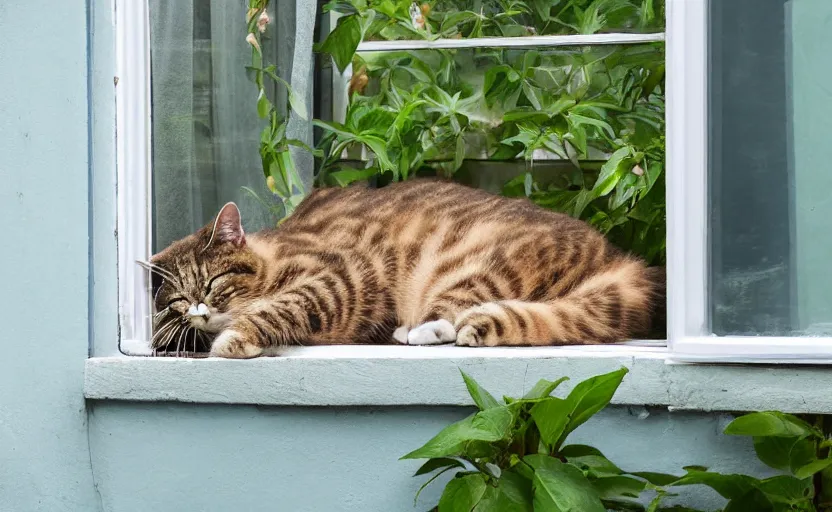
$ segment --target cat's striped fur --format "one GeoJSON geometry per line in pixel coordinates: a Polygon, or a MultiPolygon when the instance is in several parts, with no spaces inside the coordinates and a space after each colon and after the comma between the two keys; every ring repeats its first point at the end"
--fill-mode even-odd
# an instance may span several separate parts
{"type": "MultiPolygon", "coordinates": [[[[273,353],[273,348],[293,344],[401,343],[422,344],[453,342],[468,346],[591,344],[614,342],[647,334],[654,316],[664,307],[664,277],[662,269],[649,268],[638,258],[622,253],[586,223],[538,207],[524,199],[509,199],[449,182],[417,180],[374,189],[361,186],[315,190],[279,228],[244,235],[236,205],[227,204],[213,222],[153,257],[151,263],[164,280],[155,297],[160,329],[171,323],[210,334],[212,355],[237,358],[273,353]]],[[[157,336],[155,347],[172,346],[177,336],[157,336]]]]}

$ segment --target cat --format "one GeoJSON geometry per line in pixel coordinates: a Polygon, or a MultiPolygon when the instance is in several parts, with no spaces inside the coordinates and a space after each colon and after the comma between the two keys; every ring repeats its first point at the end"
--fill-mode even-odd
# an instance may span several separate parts
{"type": "Polygon", "coordinates": [[[442,180],[417,179],[374,189],[364,186],[318,189],[311,192],[279,227],[247,235],[242,228],[240,212],[234,203],[227,203],[212,222],[154,255],[146,265],[157,277],[154,349],[170,351],[191,340],[195,350],[210,350],[210,356],[242,359],[274,354],[282,346],[362,343],[424,345],[452,343],[462,346],[538,346],[611,343],[646,335],[664,310],[664,269],[646,266],[641,259],[618,250],[586,222],[540,208],[526,199],[511,199],[442,180]]]}

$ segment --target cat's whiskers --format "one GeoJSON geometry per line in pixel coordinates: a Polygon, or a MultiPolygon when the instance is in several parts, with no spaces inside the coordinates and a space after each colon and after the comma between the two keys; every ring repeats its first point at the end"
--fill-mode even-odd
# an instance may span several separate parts
{"type": "Polygon", "coordinates": [[[164,322],[154,322],[157,327],[151,339],[152,342],[156,337],[169,330],[176,327],[176,321],[171,320],[164,322]]]}
{"type": "Polygon", "coordinates": [[[172,332],[175,330],[175,326],[171,326],[170,324],[166,324],[160,329],[153,333],[151,340],[151,346],[158,348],[160,348],[164,346],[163,340],[172,332]]]}
{"type": "Polygon", "coordinates": [[[178,338],[177,340],[176,347],[176,357],[180,357],[180,353],[183,340],[187,341],[186,340],[186,337],[188,332],[191,328],[189,327],[185,327],[187,328],[182,329],[181,333],[178,338]]]}
{"type": "Polygon", "coordinates": [[[162,316],[163,315],[171,312],[170,308],[168,307],[166,307],[166,308],[152,315],[154,319],[155,320],[162,316]]]}
{"type": "Polygon", "coordinates": [[[146,270],[152,273],[155,273],[161,277],[166,281],[175,286],[179,286],[179,279],[172,273],[152,263],[145,261],[140,260],[136,260],[137,264],[146,270]]]}

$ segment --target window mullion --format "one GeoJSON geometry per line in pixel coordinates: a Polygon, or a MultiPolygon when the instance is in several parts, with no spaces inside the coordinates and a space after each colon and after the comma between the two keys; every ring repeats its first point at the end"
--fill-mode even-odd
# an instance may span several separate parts
{"type": "Polygon", "coordinates": [[[484,48],[521,48],[571,46],[585,46],[638,44],[665,41],[665,33],[630,34],[626,33],[611,33],[609,34],[587,34],[514,37],[496,37],[457,39],[416,40],[366,41],[359,43],[357,52],[444,49],[484,48]]]}

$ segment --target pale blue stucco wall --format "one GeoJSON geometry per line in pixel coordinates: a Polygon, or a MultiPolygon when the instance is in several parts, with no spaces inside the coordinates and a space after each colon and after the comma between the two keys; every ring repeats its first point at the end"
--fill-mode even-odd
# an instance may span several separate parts
{"type": "MultiPolygon", "coordinates": [[[[460,408],[287,408],[175,404],[99,403],[92,410],[90,422],[93,467],[105,510],[110,512],[171,511],[334,512],[401,512],[426,510],[437,502],[442,485],[427,488],[414,509],[413,496],[424,479],[411,477],[419,462],[396,460],[425,441],[446,424],[470,412],[460,408]]],[[[642,411],[616,407],[601,414],[576,433],[573,441],[591,443],[627,470],[678,471],[683,464],[702,464],[724,472],[760,472],[749,441],[719,434],[729,420],[729,416],[652,410],[647,418],[638,418],[642,411]]],[[[721,501],[705,488],[687,490],[687,503],[715,509],[721,501]]]]}
{"type": "MultiPolygon", "coordinates": [[[[0,2],[0,217],[2,221],[0,279],[0,512],[123,511],[185,512],[190,511],[409,511],[420,480],[409,477],[417,464],[396,459],[424,441],[444,425],[466,414],[468,410],[451,408],[284,408],[100,402],[83,403],[83,365],[90,345],[115,344],[112,245],[112,138],[108,117],[111,113],[112,33],[103,28],[94,34],[93,71],[88,70],[87,6],[81,1],[7,0],[0,2]]],[[[721,471],[757,471],[748,441],[720,435],[728,416],[654,410],[645,420],[623,407],[604,412],[575,439],[594,443],[627,469],[677,470],[685,464],[704,464],[721,471]]],[[[90,13],[108,17],[109,2],[94,2],[90,13]]],[[[426,510],[440,488],[434,488],[416,510],[426,510]]],[[[712,504],[713,496],[702,491],[697,500],[700,505],[712,504]]]]}
{"type": "Polygon", "coordinates": [[[96,510],[97,503],[89,457],[85,406],[82,393],[84,362],[88,352],[89,329],[88,298],[89,268],[87,47],[86,6],[82,1],[8,0],[0,2],[0,227],[0,456],[0,509],[4,512],[37,510],[52,511],[96,510]]]}

